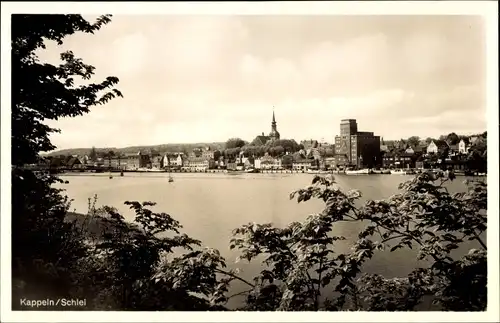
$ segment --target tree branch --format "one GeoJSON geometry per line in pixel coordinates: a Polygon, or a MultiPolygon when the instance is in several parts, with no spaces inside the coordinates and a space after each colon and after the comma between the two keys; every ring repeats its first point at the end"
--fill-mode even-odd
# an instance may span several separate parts
{"type": "Polygon", "coordinates": [[[322,272],[323,262],[323,258],[320,259],[319,267],[318,284],[315,297],[315,310],[318,310],[318,298],[320,294],[321,284],[322,272]]]}
{"type": "Polygon", "coordinates": [[[215,269],[216,272],[227,275],[228,276],[233,277],[235,279],[239,280],[252,287],[253,288],[255,288],[255,285],[242,278],[231,273],[220,269],[215,269]]]}
{"type": "Polygon", "coordinates": [[[484,249],[485,250],[487,250],[487,246],[486,245],[479,236],[475,233],[474,234],[475,241],[476,239],[481,245],[484,249]]]}
{"type": "Polygon", "coordinates": [[[385,239],[380,242],[383,243],[384,243],[397,238],[401,238],[407,236],[405,235],[399,235],[391,237],[385,239]]]}
{"type": "Polygon", "coordinates": [[[248,290],[243,291],[232,295],[227,297],[228,300],[234,297],[242,295],[248,293],[252,291],[252,289],[248,289],[248,290]]]}

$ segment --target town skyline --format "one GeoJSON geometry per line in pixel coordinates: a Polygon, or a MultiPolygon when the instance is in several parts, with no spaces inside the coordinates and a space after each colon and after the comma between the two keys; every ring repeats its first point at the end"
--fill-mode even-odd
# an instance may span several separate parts
{"type": "Polygon", "coordinates": [[[52,135],[51,139],[58,149],[82,147],[122,147],[171,143],[223,142],[235,136],[251,142],[258,134],[269,132],[273,107],[282,138],[300,140],[315,139],[332,143],[338,131],[340,119],[355,118],[362,128],[388,139],[398,139],[412,136],[433,137],[452,132],[468,135],[487,130],[486,111],[484,23],[478,16],[314,16],[135,16],[115,15],[112,23],[93,36],[77,35],[68,37],[63,46],[50,46],[38,55],[42,61],[54,62],[62,50],[71,50],[87,63],[96,67],[96,80],[111,75],[119,77],[124,98],[93,109],[89,114],[74,118],[51,121],[49,125],[61,129],[61,133],[52,135]]]}

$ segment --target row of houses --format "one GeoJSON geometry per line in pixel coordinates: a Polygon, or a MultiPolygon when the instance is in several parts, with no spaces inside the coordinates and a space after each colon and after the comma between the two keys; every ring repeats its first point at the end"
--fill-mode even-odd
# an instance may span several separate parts
{"type": "Polygon", "coordinates": [[[469,152],[470,147],[479,141],[484,140],[481,136],[472,136],[468,138],[462,138],[458,143],[453,145],[448,143],[444,140],[433,140],[428,143],[424,141],[420,141],[418,145],[414,145],[410,146],[408,143],[403,140],[395,141],[381,141],[381,151],[389,152],[395,149],[398,150],[405,149],[403,150],[409,149],[413,152],[428,154],[436,154],[443,151],[447,150],[451,155],[466,154],[469,152]]]}
{"type": "Polygon", "coordinates": [[[387,168],[425,168],[431,164],[440,163],[450,164],[452,168],[465,169],[465,161],[471,147],[478,140],[483,140],[478,136],[473,136],[470,138],[462,138],[458,144],[452,145],[443,140],[432,140],[429,144],[422,142],[418,145],[412,146],[402,141],[396,142],[391,147],[387,145],[380,148],[383,150],[382,167],[387,168]]]}
{"type": "MultiPolygon", "coordinates": [[[[90,162],[89,166],[129,170],[154,169],[158,170],[170,168],[174,169],[189,168],[198,170],[214,168],[215,162],[213,155],[207,154],[195,153],[186,156],[184,153],[162,154],[150,154],[139,152],[134,154],[130,154],[123,156],[108,158],[101,158],[94,162],[90,162]]],[[[84,166],[87,164],[81,164],[84,166]]]]}
{"type": "Polygon", "coordinates": [[[246,157],[242,154],[235,158],[229,159],[220,156],[216,160],[213,155],[203,154],[196,155],[192,154],[187,155],[183,153],[165,154],[161,155],[157,154],[153,155],[139,152],[122,156],[117,156],[105,158],[98,158],[94,161],[90,160],[87,156],[64,156],[54,157],[44,160],[50,168],[71,168],[75,169],[84,168],[96,168],[127,170],[140,170],[144,169],[163,170],[184,170],[201,171],[218,168],[221,169],[238,170],[254,168],[257,169],[283,169],[305,170],[311,168],[325,168],[334,164],[334,158],[322,158],[313,150],[302,151],[293,155],[287,154],[281,158],[273,157],[266,153],[265,156],[259,158],[251,157],[246,157]]]}
{"type": "MultiPolygon", "coordinates": [[[[315,140],[301,142],[305,148],[293,154],[287,153],[280,157],[274,157],[266,153],[263,157],[245,156],[241,152],[237,157],[227,158],[219,151],[208,148],[197,148],[188,153],[181,152],[161,154],[155,151],[147,152],[139,151],[135,153],[97,158],[93,160],[87,156],[63,156],[55,157],[45,160],[52,167],[76,168],[97,167],[127,170],[153,169],[160,170],[170,169],[175,170],[179,169],[200,171],[218,168],[224,168],[235,170],[254,168],[259,169],[289,169],[298,170],[335,168],[341,166],[335,153],[331,156],[323,154],[319,151],[327,144],[320,144],[315,140]]],[[[380,155],[377,166],[387,168],[417,168],[431,156],[446,152],[446,158],[460,160],[459,156],[464,156],[468,153],[470,148],[480,137],[474,136],[470,138],[465,138],[455,145],[449,145],[446,141],[434,140],[429,143],[421,142],[417,145],[411,145],[404,141],[385,142],[382,140],[380,144],[380,155]]]]}

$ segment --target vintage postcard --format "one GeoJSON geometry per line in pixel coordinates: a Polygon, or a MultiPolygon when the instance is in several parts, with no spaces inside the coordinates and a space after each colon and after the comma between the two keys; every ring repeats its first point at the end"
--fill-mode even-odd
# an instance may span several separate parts
{"type": "Polygon", "coordinates": [[[257,321],[455,321],[498,321],[498,30],[498,4],[494,2],[300,2],[49,3],[2,3],[2,320],[9,322],[171,321],[230,322],[257,321]]]}

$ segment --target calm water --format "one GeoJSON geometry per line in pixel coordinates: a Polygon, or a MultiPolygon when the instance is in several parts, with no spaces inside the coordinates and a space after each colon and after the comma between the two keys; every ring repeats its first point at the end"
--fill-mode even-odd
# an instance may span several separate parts
{"type": "MultiPolygon", "coordinates": [[[[242,269],[241,276],[250,279],[262,269],[257,262],[250,264],[243,262],[236,264],[237,251],[230,251],[228,247],[232,229],[251,222],[262,223],[272,223],[276,226],[284,226],[293,221],[300,221],[310,214],[320,212],[324,206],[320,201],[314,200],[299,204],[294,200],[288,199],[291,191],[308,186],[314,175],[308,174],[250,174],[238,175],[216,174],[173,174],[175,182],[169,184],[167,174],[126,173],[124,177],[115,176],[110,180],[107,174],[61,176],[63,180],[68,180],[69,184],[62,185],[69,197],[73,199],[72,208],[84,214],[88,208],[88,198],[97,194],[98,198],[97,206],[107,205],[116,207],[130,221],[135,215],[122,202],[129,200],[157,202],[156,210],[168,213],[182,224],[187,234],[202,241],[204,245],[218,249],[226,259],[229,266],[242,269]]],[[[362,200],[386,198],[397,192],[398,184],[408,179],[410,176],[391,175],[349,176],[334,175],[338,184],[343,190],[358,189],[364,194],[362,200]]],[[[414,269],[417,264],[414,253],[404,250],[393,252],[379,252],[363,267],[366,272],[382,274],[387,277],[404,276],[414,269]]],[[[349,240],[338,246],[338,253],[348,249],[350,244],[356,240],[358,232],[362,229],[362,224],[337,223],[334,234],[343,235],[349,240]]],[[[464,191],[463,176],[450,184],[450,191],[464,191]]],[[[234,292],[244,287],[234,283],[234,292]]]]}

